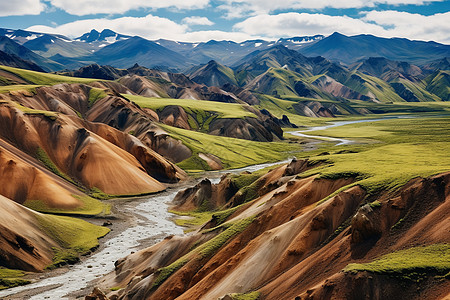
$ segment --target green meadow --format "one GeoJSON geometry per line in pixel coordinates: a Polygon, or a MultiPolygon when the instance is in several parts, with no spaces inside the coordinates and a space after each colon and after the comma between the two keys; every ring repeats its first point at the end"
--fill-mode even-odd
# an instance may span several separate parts
{"type": "Polygon", "coordinates": [[[320,166],[302,174],[302,177],[316,174],[326,178],[354,177],[358,180],[351,185],[359,184],[370,193],[375,193],[384,189],[392,190],[405,184],[412,178],[429,176],[450,170],[450,117],[425,117],[425,118],[397,119],[352,124],[308,133],[312,135],[340,137],[357,141],[362,144],[356,144],[336,146],[332,143],[324,143],[317,149],[308,153],[301,153],[300,157],[309,157],[313,162],[321,163],[320,166]]]}
{"type": "Polygon", "coordinates": [[[193,154],[190,158],[178,164],[182,168],[188,171],[192,171],[211,170],[205,161],[198,156],[199,153],[209,153],[218,157],[222,162],[225,169],[239,168],[251,165],[279,161],[294,156],[297,152],[301,151],[301,146],[297,144],[291,144],[284,142],[258,142],[239,139],[212,135],[173,127],[167,125],[159,124],[164,129],[174,138],[181,141],[192,150],[193,154]]]}
{"type": "Polygon", "coordinates": [[[244,109],[244,107],[240,104],[230,103],[226,103],[202,100],[184,99],[160,98],[152,98],[140,96],[123,94],[123,96],[139,105],[139,106],[156,110],[160,110],[167,106],[174,105],[182,107],[189,114],[193,112],[198,112],[203,111],[216,113],[221,118],[233,118],[256,117],[254,114],[244,109]]]}
{"type": "Polygon", "coordinates": [[[15,75],[21,78],[30,84],[35,85],[54,85],[60,83],[83,83],[87,84],[99,80],[95,79],[81,78],[58,75],[49,73],[45,73],[16,68],[4,66],[0,66],[0,69],[15,75]]]}

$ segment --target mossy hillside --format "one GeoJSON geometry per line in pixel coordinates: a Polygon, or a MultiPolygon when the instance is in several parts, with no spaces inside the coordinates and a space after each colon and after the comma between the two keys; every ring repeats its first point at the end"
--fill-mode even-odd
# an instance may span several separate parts
{"type": "Polygon", "coordinates": [[[53,162],[45,151],[45,150],[39,147],[36,151],[36,158],[44,164],[47,169],[48,169],[55,174],[70,182],[74,184],[76,184],[68,175],[59,170],[59,169],[53,162]]]}
{"type": "MultiPolygon", "coordinates": [[[[260,101],[259,108],[268,110],[274,115],[279,118],[280,118],[284,115],[288,116],[289,120],[293,123],[299,126],[312,126],[325,123],[331,118],[311,118],[303,116],[298,115],[293,107],[297,102],[297,101],[282,99],[267,95],[259,94],[257,96],[260,101]]],[[[317,101],[317,99],[310,99],[313,101],[317,101]]]]}
{"type": "Polygon", "coordinates": [[[31,115],[42,115],[51,120],[52,121],[56,120],[58,117],[58,113],[49,111],[33,109],[28,107],[23,106],[15,102],[9,101],[8,102],[8,103],[12,103],[20,110],[26,114],[31,115]]]}
{"type": "Polygon", "coordinates": [[[195,210],[191,211],[179,211],[171,210],[170,212],[183,218],[176,218],[175,223],[180,226],[187,227],[189,228],[185,232],[191,231],[211,220],[215,221],[216,226],[223,224],[226,220],[231,215],[244,204],[258,197],[257,191],[260,186],[257,181],[262,176],[272,167],[268,167],[249,174],[245,173],[233,175],[227,175],[231,177],[232,185],[238,190],[235,194],[243,194],[245,197],[243,203],[237,206],[225,209],[221,208],[218,208],[214,210],[208,210],[209,205],[208,200],[195,210]]]}
{"type": "Polygon", "coordinates": [[[236,293],[230,294],[232,300],[258,300],[260,296],[260,292],[256,291],[248,293],[236,293]]]}
{"type": "Polygon", "coordinates": [[[433,94],[437,95],[439,97],[444,101],[450,101],[450,70],[440,70],[427,77],[424,81],[426,85],[426,90],[433,94]]]}
{"type": "Polygon", "coordinates": [[[450,272],[450,244],[435,244],[427,246],[415,247],[387,254],[369,263],[353,263],[348,265],[344,270],[346,272],[356,273],[360,271],[366,271],[372,273],[390,275],[395,275],[405,279],[412,279],[419,274],[445,275],[450,272]]]}
{"type": "Polygon", "coordinates": [[[366,95],[370,92],[379,100],[382,102],[404,102],[406,101],[396,94],[394,90],[389,84],[378,78],[364,74],[358,71],[355,71],[349,75],[347,79],[342,82],[341,83],[359,93],[366,95]]]}
{"type": "Polygon", "coordinates": [[[192,150],[193,154],[190,158],[178,164],[181,168],[189,171],[196,170],[211,170],[205,161],[198,156],[199,153],[209,153],[218,157],[221,161],[225,169],[238,168],[256,164],[278,161],[294,155],[297,151],[301,151],[300,145],[291,144],[283,142],[258,142],[232,138],[219,136],[215,136],[193,131],[181,129],[166,125],[162,124],[159,125],[170,134],[174,138],[181,141],[192,150]]]}
{"type": "Polygon", "coordinates": [[[97,101],[106,97],[107,96],[107,92],[106,94],[105,90],[97,88],[91,88],[89,91],[89,100],[88,98],[89,107],[92,107],[97,101]]]}
{"type": "Polygon", "coordinates": [[[12,80],[3,76],[0,76],[0,86],[3,86],[15,84],[16,83],[12,80]]]}
{"type": "Polygon", "coordinates": [[[196,112],[198,115],[200,111],[207,112],[216,112],[219,118],[235,118],[256,117],[254,114],[244,109],[241,104],[229,103],[224,103],[212,101],[185,99],[158,98],[154,98],[132,95],[126,95],[122,95],[142,107],[158,110],[170,105],[174,105],[179,106],[186,110],[196,112]]]}
{"type": "Polygon", "coordinates": [[[154,289],[158,287],[168,278],[174,273],[184,266],[185,264],[189,262],[189,258],[186,257],[189,255],[186,255],[171,264],[165,267],[158,269],[157,273],[158,275],[154,282],[153,283],[151,289],[154,289]]]}
{"type": "Polygon", "coordinates": [[[423,82],[414,83],[406,79],[400,78],[399,78],[394,81],[389,83],[392,85],[399,84],[400,84],[404,87],[412,92],[417,98],[420,102],[437,101],[441,101],[441,99],[437,96],[431,93],[425,89],[425,84],[421,83],[423,82]]]}
{"type": "Polygon", "coordinates": [[[9,269],[1,267],[0,268],[0,290],[8,288],[17,287],[15,286],[25,285],[30,283],[30,280],[24,279],[23,277],[27,274],[24,272],[19,270],[9,269]]]}
{"type": "MultiPolygon", "coordinates": [[[[217,225],[221,224],[225,221],[227,217],[231,215],[239,207],[235,207],[223,210],[224,209],[213,210],[215,211],[208,210],[209,203],[203,203],[198,209],[191,211],[179,211],[171,210],[170,212],[179,216],[182,216],[182,218],[176,218],[175,222],[177,225],[190,228],[186,231],[191,231],[196,228],[204,224],[212,219],[216,220],[217,225]]],[[[233,183],[239,190],[238,193],[245,191],[262,175],[259,171],[254,173],[248,174],[230,175],[233,183]]],[[[252,195],[257,193],[255,191],[252,195]]],[[[257,197],[255,196],[253,199],[257,197]]]]}
{"type": "MultiPolygon", "coordinates": [[[[194,228],[199,226],[202,225],[210,220],[213,214],[213,212],[203,211],[196,211],[184,212],[172,210],[168,211],[179,216],[181,216],[181,218],[177,218],[175,219],[175,223],[180,226],[191,228],[194,228]]],[[[186,230],[189,231],[191,230],[186,230]]]]}
{"type": "Polygon", "coordinates": [[[230,240],[238,234],[242,232],[254,221],[255,217],[250,217],[232,223],[223,231],[211,239],[196,247],[188,253],[171,264],[165,267],[161,268],[157,271],[157,277],[152,285],[152,289],[159,287],[162,283],[174,273],[186,264],[194,259],[201,260],[212,256],[230,240]]]}
{"type": "MultiPolygon", "coordinates": [[[[357,181],[351,185],[359,184],[371,194],[384,190],[394,190],[406,184],[410,179],[418,177],[426,177],[450,170],[450,126],[447,118],[424,118],[420,119],[400,119],[354,124],[333,128],[319,132],[314,132],[310,134],[322,134],[349,138],[362,137],[372,139],[379,142],[368,145],[344,146],[335,147],[328,144],[314,153],[323,152],[327,155],[321,155],[310,158],[312,162],[321,162],[322,165],[302,174],[303,177],[316,174],[324,178],[355,177],[357,181]],[[343,151],[342,149],[357,151],[343,151]]],[[[306,152],[298,155],[306,155],[306,152]]],[[[348,188],[348,186],[337,191],[348,188]]]]}
{"type": "Polygon", "coordinates": [[[95,79],[91,79],[71,77],[53,74],[27,70],[4,66],[0,66],[0,68],[21,78],[27,82],[31,84],[38,85],[54,85],[60,83],[83,83],[87,84],[99,80],[95,79]]]}
{"type": "Polygon", "coordinates": [[[47,206],[45,203],[39,200],[27,200],[23,205],[29,208],[39,212],[56,214],[63,215],[81,215],[86,216],[111,215],[111,205],[100,201],[89,196],[85,195],[71,195],[75,198],[81,201],[82,205],[79,207],[71,209],[61,209],[47,206]]]}
{"type": "Polygon", "coordinates": [[[111,230],[105,227],[97,226],[83,220],[63,216],[45,215],[38,215],[37,217],[38,223],[42,230],[54,239],[61,247],[54,249],[55,253],[53,264],[49,267],[51,268],[59,266],[67,262],[73,262],[80,255],[86,254],[86,253],[99,246],[98,239],[106,235],[111,230]]]}
{"type": "Polygon", "coordinates": [[[322,75],[307,77],[303,77],[298,73],[288,70],[281,68],[272,68],[265,72],[263,79],[261,79],[265,81],[265,85],[257,91],[262,93],[282,98],[291,96],[293,97],[298,96],[295,87],[296,83],[301,82],[310,90],[314,91],[320,98],[327,99],[333,98],[328,94],[322,91],[313,85],[311,83],[322,75]]]}
{"type": "Polygon", "coordinates": [[[18,91],[31,92],[33,92],[37,87],[41,87],[43,85],[8,85],[4,86],[0,86],[0,93],[6,93],[18,91]]]}

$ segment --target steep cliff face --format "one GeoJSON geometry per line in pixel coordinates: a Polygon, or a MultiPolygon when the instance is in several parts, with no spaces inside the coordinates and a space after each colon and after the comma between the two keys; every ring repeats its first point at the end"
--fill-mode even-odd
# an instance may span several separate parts
{"type": "Polygon", "coordinates": [[[113,299],[216,299],[227,294],[257,292],[259,299],[361,299],[379,299],[405,295],[438,298],[446,295],[448,282],[433,279],[436,272],[427,268],[420,269],[424,282],[408,281],[408,269],[403,270],[406,275],[390,281],[389,274],[344,269],[352,262],[367,263],[383,255],[407,248],[431,245],[444,245],[450,238],[447,218],[450,200],[450,172],[426,179],[416,178],[395,193],[384,193],[368,196],[363,188],[352,184],[354,178],[326,179],[315,176],[303,178],[297,175],[312,167],[307,161],[296,161],[275,169],[255,180],[245,189],[239,189],[233,177],[225,176],[217,186],[205,180],[196,186],[179,193],[175,202],[177,210],[191,211],[210,204],[209,209],[228,207],[230,209],[213,214],[210,221],[195,233],[182,237],[171,237],[152,247],[133,254],[116,263],[116,270],[102,280],[101,287],[120,286],[121,290],[108,294],[113,299]],[[398,288],[404,284],[415,289],[420,288],[421,293],[409,293],[398,288]],[[242,200],[242,193],[255,188],[253,197],[242,200]]]}

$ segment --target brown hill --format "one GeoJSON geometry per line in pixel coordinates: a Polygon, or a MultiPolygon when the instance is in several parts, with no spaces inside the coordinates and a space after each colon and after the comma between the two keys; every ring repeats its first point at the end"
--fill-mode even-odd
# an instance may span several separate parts
{"type": "Polygon", "coordinates": [[[124,288],[109,295],[115,299],[216,299],[229,294],[259,291],[261,299],[390,299],[394,297],[407,295],[415,299],[433,299],[446,296],[448,292],[448,281],[434,279],[425,275],[425,283],[403,279],[389,280],[383,275],[374,275],[362,272],[355,274],[341,271],[350,263],[372,261],[382,255],[410,247],[447,243],[450,239],[448,218],[450,198],[450,172],[426,179],[416,178],[393,194],[381,193],[366,199],[366,192],[358,185],[334,192],[353,182],[353,178],[326,179],[313,176],[304,178],[296,174],[312,167],[306,161],[296,161],[287,166],[279,167],[253,183],[248,187],[255,189],[258,196],[255,200],[236,206],[232,202],[242,191],[236,192],[227,176],[216,186],[205,182],[178,195],[178,209],[189,210],[196,207],[206,199],[211,199],[212,208],[225,202],[233,209],[216,215],[199,232],[183,237],[171,237],[152,247],[133,254],[116,263],[116,270],[101,281],[104,288],[120,286],[124,288]],[[400,288],[404,284],[415,291],[412,295],[400,288]],[[407,222],[398,222],[408,214],[407,222]]]}

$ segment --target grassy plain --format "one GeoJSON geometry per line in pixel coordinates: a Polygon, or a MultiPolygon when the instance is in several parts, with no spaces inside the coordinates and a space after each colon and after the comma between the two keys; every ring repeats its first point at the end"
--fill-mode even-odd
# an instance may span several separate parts
{"type": "Polygon", "coordinates": [[[47,73],[45,73],[16,68],[4,66],[0,66],[0,69],[2,69],[21,78],[27,82],[34,85],[54,85],[60,83],[83,83],[87,84],[99,80],[95,79],[91,79],[72,77],[65,76],[47,73]]]}
{"type": "Polygon", "coordinates": [[[215,136],[193,131],[186,130],[161,124],[160,126],[164,128],[173,138],[180,140],[188,147],[192,150],[193,154],[190,158],[178,164],[182,168],[188,171],[203,170],[211,170],[205,161],[198,156],[199,153],[210,153],[218,157],[222,162],[225,169],[239,168],[251,165],[282,160],[290,156],[294,156],[296,152],[301,151],[301,147],[297,144],[289,144],[285,142],[258,142],[219,136],[215,136]]]}
{"type": "Polygon", "coordinates": [[[170,105],[174,105],[179,106],[186,110],[187,113],[204,111],[216,113],[220,118],[233,118],[256,117],[254,114],[244,109],[241,104],[229,103],[201,100],[183,99],[161,98],[154,98],[132,95],[124,95],[125,97],[139,105],[139,106],[149,108],[154,110],[158,110],[170,105]]]}

